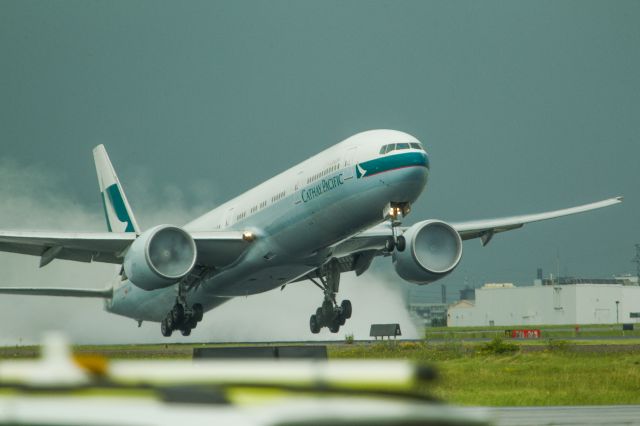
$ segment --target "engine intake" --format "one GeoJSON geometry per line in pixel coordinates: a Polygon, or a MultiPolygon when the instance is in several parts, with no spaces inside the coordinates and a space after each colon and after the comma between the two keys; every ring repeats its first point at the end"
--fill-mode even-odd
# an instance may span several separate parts
{"type": "Polygon", "coordinates": [[[133,284],[145,290],[153,290],[166,287],[178,281],[187,275],[192,269],[196,261],[197,253],[195,242],[189,234],[180,228],[169,225],[160,225],[146,231],[133,242],[125,256],[124,269],[127,276],[133,284]]]}
{"type": "Polygon", "coordinates": [[[446,223],[438,220],[428,220],[412,225],[403,235],[406,242],[406,248],[402,251],[394,251],[393,256],[394,267],[399,276],[408,281],[418,284],[427,284],[442,278],[455,269],[462,257],[462,241],[457,231],[446,223]]]}

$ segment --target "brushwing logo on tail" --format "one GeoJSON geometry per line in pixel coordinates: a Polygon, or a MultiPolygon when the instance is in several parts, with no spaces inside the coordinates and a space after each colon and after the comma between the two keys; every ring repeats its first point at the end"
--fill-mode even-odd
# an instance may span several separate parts
{"type": "Polygon", "coordinates": [[[118,184],[112,184],[102,193],[105,210],[105,214],[109,232],[135,232],[134,227],[131,219],[127,211],[124,201],[117,185],[118,184]]]}

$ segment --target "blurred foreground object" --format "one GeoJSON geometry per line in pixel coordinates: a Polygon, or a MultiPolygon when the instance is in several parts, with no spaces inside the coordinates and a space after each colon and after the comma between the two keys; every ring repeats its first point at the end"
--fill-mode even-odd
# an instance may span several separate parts
{"type": "Polygon", "coordinates": [[[439,403],[424,392],[425,384],[435,377],[432,370],[397,361],[319,361],[297,360],[288,361],[228,360],[165,361],[107,361],[98,357],[74,357],[61,335],[51,335],[45,341],[42,359],[7,361],[0,363],[0,424],[75,425],[170,425],[181,424],[252,425],[347,425],[356,424],[381,425],[487,425],[487,413],[482,410],[462,410],[439,403]]]}

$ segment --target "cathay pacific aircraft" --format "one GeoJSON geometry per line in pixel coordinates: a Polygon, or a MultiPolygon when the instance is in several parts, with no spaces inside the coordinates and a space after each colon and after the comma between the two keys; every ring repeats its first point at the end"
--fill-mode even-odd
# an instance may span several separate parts
{"type": "Polygon", "coordinates": [[[373,130],[357,134],[325,150],[182,226],[163,224],[144,230],[140,228],[104,147],[99,144],[93,152],[109,232],[80,232],[0,231],[0,251],[40,256],[40,268],[57,259],[118,264],[118,273],[106,289],[34,288],[16,287],[0,289],[0,293],[14,294],[104,298],[106,311],[137,320],[159,322],[164,337],[178,330],[187,337],[206,312],[234,297],[251,295],[282,287],[290,283],[308,280],[319,288],[322,294],[322,304],[309,318],[310,332],[317,333],[325,326],[335,334],[352,314],[352,302],[337,298],[341,273],[351,271],[362,275],[377,256],[390,257],[397,274],[405,280],[420,285],[429,284],[450,274],[460,262],[464,240],[479,238],[484,246],[498,233],[519,228],[528,223],[594,210],[622,202],[621,197],[550,212],[493,219],[451,223],[435,219],[423,220],[405,228],[401,223],[426,187],[430,171],[429,155],[418,139],[406,133],[390,130],[373,130]]]}

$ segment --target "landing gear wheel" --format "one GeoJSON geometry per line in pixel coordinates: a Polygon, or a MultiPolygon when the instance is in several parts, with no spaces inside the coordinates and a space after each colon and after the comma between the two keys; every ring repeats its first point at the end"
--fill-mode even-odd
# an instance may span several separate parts
{"type": "Polygon", "coordinates": [[[189,336],[191,333],[191,328],[187,327],[180,330],[182,335],[185,336],[189,336]]]}
{"type": "Polygon", "coordinates": [[[172,334],[172,329],[168,327],[167,321],[166,318],[161,322],[161,332],[164,337],[170,337],[172,334]]]}
{"type": "Polygon", "coordinates": [[[405,237],[401,235],[397,237],[396,245],[396,249],[400,252],[402,252],[405,250],[406,246],[406,241],[405,237]]]}
{"type": "Polygon", "coordinates": [[[195,318],[193,318],[189,321],[188,326],[191,329],[195,329],[197,327],[198,321],[197,322],[195,318]]]}
{"type": "Polygon", "coordinates": [[[193,306],[194,318],[196,322],[198,322],[202,320],[203,316],[203,308],[201,304],[194,304],[193,306]]]}
{"type": "Polygon", "coordinates": [[[317,317],[314,313],[310,318],[310,329],[313,334],[317,334],[320,332],[320,328],[321,328],[318,322],[317,317]]]}
{"type": "MultiPolygon", "coordinates": [[[[324,299],[322,304],[310,318],[310,328],[312,333],[317,334],[321,328],[325,327],[329,328],[332,333],[337,333],[342,325],[344,325],[347,319],[351,317],[351,303],[347,300],[338,305],[336,300],[336,296],[339,290],[341,267],[337,259],[332,258],[315,272],[316,277],[320,280],[319,284],[311,274],[306,277],[324,292],[324,299]]],[[[394,244],[394,238],[390,238],[388,244],[394,244]]]]}
{"type": "Polygon", "coordinates": [[[184,307],[179,304],[175,304],[171,312],[171,315],[173,324],[179,324],[184,318],[184,307]]]}
{"type": "Polygon", "coordinates": [[[348,300],[343,300],[341,303],[342,312],[342,316],[346,319],[347,319],[351,318],[352,314],[352,306],[350,301],[348,300]]]}
{"type": "Polygon", "coordinates": [[[167,328],[171,330],[172,332],[175,328],[175,323],[174,323],[172,315],[170,315],[165,318],[165,320],[167,328]]]}
{"type": "Polygon", "coordinates": [[[395,243],[393,239],[391,238],[385,242],[385,250],[389,253],[393,252],[393,251],[395,248],[395,243]]]}

